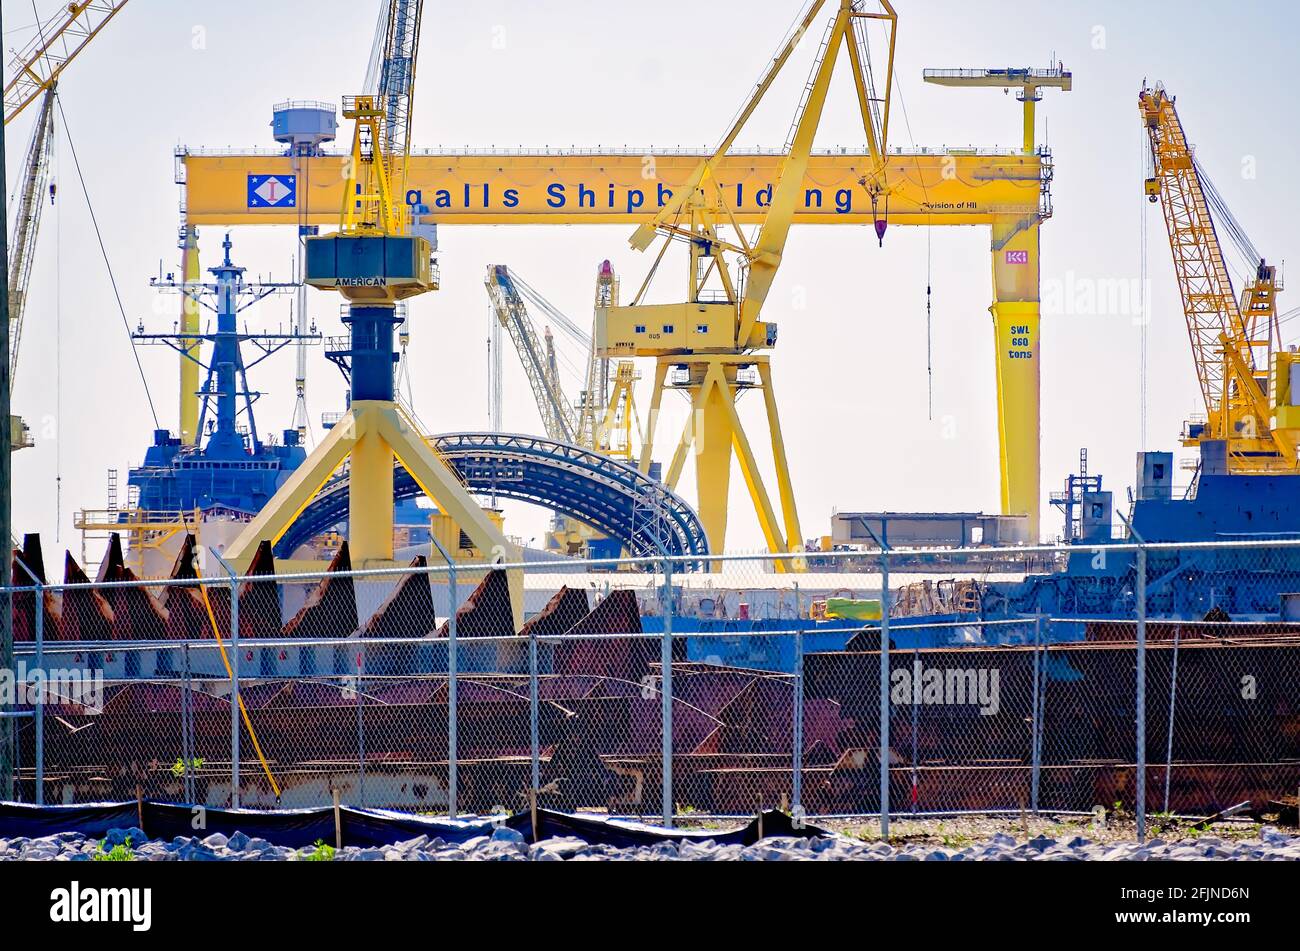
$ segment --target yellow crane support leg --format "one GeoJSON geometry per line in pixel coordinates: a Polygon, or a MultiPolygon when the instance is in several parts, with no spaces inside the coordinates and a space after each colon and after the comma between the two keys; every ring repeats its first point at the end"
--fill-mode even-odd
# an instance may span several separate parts
{"type": "Polygon", "coordinates": [[[1007,515],[1029,515],[1029,541],[1038,542],[1040,526],[1040,400],[1041,378],[1039,275],[1039,226],[1038,219],[1000,218],[993,227],[993,259],[994,303],[990,309],[993,316],[996,354],[1002,512],[1007,515]]]}
{"type": "MultiPolygon", "coordinates": [[[[492,562],[518,563],[520,554],[482,510],[453,471],[391,403],[383,401],[355,401],[350,411],[334,426],[305,463],[295,470],[253,521],[243,531],[226,552],[226,558],[241,571],[246,569],[260,540],[278,541],[338,468],[350,456],[349,507],[349,542],[354,568],[390,567],[393,555],[393,464],[398,460],[424,492],[464,531],[474,545],[492,562]],[[375,525],[388,525],[387,538],[381,539],[375,525]]],[[[515,632],[523,625],[523,579],[520,569],[507,569],[515,632]]]]}
{"type": "Polygon", "coordinates": [[[305,462],[293,471],[269,501],[226,550],[225,558],[241,572],[246,570],[259,543],[265,538],[274,545],[282,536],[348,456],[356,442],[361,428],[358,406],[354,408],[335,424],[305,462]]]}
{"type": "MultiPolygon", "coordinates": [[[[733,421],[730,390],[724,381],[718,379],[720,372],[716,364],[710,362],[693,394],[692,419],[688,423],[696,467],[698,512],[713,551],[725,551],[733,442],[737,438],[745,438],[733,421]]],[[[692,384],[697,369],[692,365],[692,384]]]]}
{"type": "Polygon", "coordinates": [[[642,444],[639,467],[641,472],[649,474],[650,468],[653,458],[654,439],[657,428],[667,374],[671,364],[661,359],[656,366],[656,372],[645,433],[642,444]]]}
{"type": "MultiPolygon", "coordinates": [[[[199,303],[188,294],[181,294],[181,332],[184,350],[180,357],[179,404],[179,428],[182,445],[195,446],[198,440],[199,396],[199,344],[197,336],[200,331],[199,303]]],[[[191,225],[185,228],[182,265],[185,283],[197,283],[202,280],[197,228],[191,225]]]]}
{"type": "MultiPolygon", "coordinates": [[[[518,547],[510,543],[484,511],[475,501],[462,481],[441,456],[425,440],[414,425],[402,416],[394,404],[376,403],[378,433],[423,492],[467,535],[474,546],[492,563],[520,563],[522,555],[518,547]]],[[[511,568],[506,571],[512,606],[513,632],[518,632],[524,623],[524,594],[522,568],[511,568]]],[[[390,464],[387,479],[390,520],[392,504],[392,469],[390,464]]]]}
{"type": "MultiPolygon", "coordinates": [[[[732,454],[737,458],[769,551],[785,553],[802,538],[771,382],[770,365],[766,356],[722,354],[689,356],[689,381],[684,387],[691,396],[691,410],[664,478],[665,485],[675,489],[688,458],[693,454],[696,472],[698,512],[713,551],[724,551],[728,520],[732,454]],[[777,482],[782,506],[781,519],[774,509],[752,448],[736,410],[737,372],[741,366],[757,366],[771,435],[777,482]]],[[[651,405],[651,414],[643,450],[652,452],[655,425],[669,367],[683,364],[683,356],[660,357],[651,405]]],[[[802,570],[804,562],[777,561],[777,570],[802,570]]],[[[647,455],[643,454],[643,469],[648,466],[647,455]]]]}
{"type": "Polygon", "coordinates": [[[358,438],[350,454],[348,540],[352,564],[358,568],[392,561],[394,555],[394,508],[392,499],[395,455],[392,447],[380,434],[377,426],[370,425],[358,438]]]}
{"type": "MultiPolygon", "coordinates": [[[[774,458],[777,484],[783,515],[787,550],[797,550],[802,546],[803,538],[797,510],[773,385],[769,358],[763,357],[757,364],[762,386],[774,458]]],[[[793,564],[800,571],[806,566],[801,560],[793,564]]]]}

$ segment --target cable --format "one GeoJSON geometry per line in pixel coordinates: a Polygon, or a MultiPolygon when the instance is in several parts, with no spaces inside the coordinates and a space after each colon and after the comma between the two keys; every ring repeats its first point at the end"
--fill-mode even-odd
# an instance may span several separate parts
{"type": "MultiPolygon", "coordinates": [[[[254,748],[264,772],[275,794],[277,805],[280,801],[281,789],[270,769],[252,723],[241,693],[238,702],[243,721],[253,743],[254,748]]],[[[234,685],[235,681],[233,669],[228,657],[224,641],[221,635],[209,597],[206,585],[202,585],[202,576],[196,567],[196,574],[200,582],[199,588],[202,595],[207,614],[228,676],[234,685]]],[[[236,586],[231,586],[231,599],[237,599],[240,595],[236,586]]]]}
{"type": "MultiPolygon", "coordinates": [[[[1138,291],[1138,313],[1140,337],[1139,398],[1139,444],[1143,452],[1147,451],[1148,404],[1148,362],[1149,322],[1147,310],[1146,288],[1148,280],[1148,228],[1147,207],[1149,203],[1145,195],[1139,195],[1140,223],[1140,277],[1138,291]]],[[[1144,133],[1140,141],[1144,175],[1144,179],[1150,177],[1146,174],[1149,169],[1154,174],[1153,162],[1144,133]]]]}
{"type": "MultiPolygon", "coordinates": [[[[932,311],[932,238],[933,232],[932,213],[927,213],[927,265],[926,288],[926,318],[928,417],[933,422],[933,394],[932,311]]],[[[894,86],[898,93],[899,102],[912,151],[916,153],[916,144],[896,66],[894,72],[894,86]]],[[[928,187],[920,174],[919,155],[912,158],[918,174],[918,183],[922,189],[924,204],[929,207],[928,187]]]]}
{"type": "MultiPolygon", "coordinates": [[[[62,341],[61,320],[62,312],[61,305],[62,271],[61,266],[62,244],[62,205],[56,203],[55,214],[55,321],[56,343],[56,378],[55,382],[56,410],[55,415],[56,425],[62,422],[62,341]]],[[[62,439],[55,439],[55,477],[56,503],[55,544],[61,544],[62,510],[62,439]]],[[[57,184],[61,171],[56,129],[51,129],[51,162],[55,171],[51,187],[57,184]]]]}
{"type": "Polygon", "coordinates": [[[931,305],[932,295],[932,259],[931,248],[933,228],[927,226],[927,275],[926,298],[926,332],[927,354],[928,396],[928,406],[929,420],[933,422],[933,372],[932,349],[932,309],[931,305]]]}
{"type": "Polygon", "coordinates": [[[161,428],[148,383],[134,340],[131,336],[130,326],[94,210],[77,154],[60,100],[56,96],[55,103],[63,123],[64,132],[87,205],[88,210],[118,307],[124,328],[127,333],[133,355],[153,420],[155,429],[161,428]]]}

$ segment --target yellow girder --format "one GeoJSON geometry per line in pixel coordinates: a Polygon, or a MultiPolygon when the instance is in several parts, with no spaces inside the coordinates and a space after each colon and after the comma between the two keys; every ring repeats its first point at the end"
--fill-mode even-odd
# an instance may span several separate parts
{"type": "MultiPolygon", "coordinates": [[[[633,151],[497,153],[474,151],[410,156],[406,194],[429,206],[427,220],[441,225],[646,224],[680,189],[707,155],[698,151],[633,151]]],[[[891,225],[990,225],[996,215],[1012,210],[1035,211],[1039,205],[1044,161],[1037,154],[938,150],[889,154],[882,174],[890,184],[888,219],[891,225]]],[[[345,156],[316,157],[310,183],[300,182],[299,207],[248,208],[247,176],[295,173],[290,157],[191,153],[182,154],[188,221],[197,225],[298,225],[301,212],[309,224],[336,225],[344,192],[345,156]]],[[[874,221],[869,198],[858,182],[875,172],[871,156],[860,151],[840,150],[810,154],[792,220],[794,224],[869,225],[874,221]]],[[[714,174],[739,224],[754,224],[762,221],[780,170],[782,154],[747,154],[742,151],[722,158],[714,174]]]]}

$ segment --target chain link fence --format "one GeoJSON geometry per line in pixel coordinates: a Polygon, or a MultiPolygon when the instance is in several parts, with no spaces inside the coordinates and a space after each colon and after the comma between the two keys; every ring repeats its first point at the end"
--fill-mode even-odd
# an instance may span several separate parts
{"type": "Polygon", "coordinates": [[[47,583],[39,580],[1,592],[15,623],[15,670],[7,673],[3,712],[15,722],[17,796],[28,802],[73,803],[137,798],[252,808],[321,806],[332,801],[429,815],[484,815],[540,807],[678,822],[780,809],[815,817],[912,815],[1124,811],[1206,816],[1242,802],[1265,803],[1296,795],[1300,774],[1300,547],[1285,541],[1193,546],[830,552],[794,556],[713,556],[706,565],[686,560],[548,561],[515,565],[413,564],[409,569],[296,575],[47,583]]]}

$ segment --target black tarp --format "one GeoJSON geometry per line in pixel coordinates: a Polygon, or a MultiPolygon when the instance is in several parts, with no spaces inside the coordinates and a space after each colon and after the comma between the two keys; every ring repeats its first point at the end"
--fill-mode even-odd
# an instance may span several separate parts
{"type": "MultiPolygon", "coordinates": [[[[200,808],[179,804],[147,801],[40,807],[17,803],[0,803],[0,838],[38,838],[61,833],[79,833],[98,839],[114,829],[141,828],[151,840],[168,840],[239,832],[286,847],[301,848],[322,840],[333,845],[336,836],[333,808],[264,811],[200,808]]],[[[491,834],[501,823],[521,833],[527,841],[534,841],[532,815],[526,811],[498,820],[449,820],[342,806],[339,811],[343,845],[373,848],[427,835],[453,844],[491,834]]],[[[722,844],[752,844],[760,840],[760,817],[729,830],[674,830],[627,820],[537,810],[537,840],[570,835],[590,843],[630,848],[668,841],[712,841],[722,844]]],[[[762,837],[782,836],[809,837],[826,835],[826,831],[807,825],[797,828],[789,815],[771,810],[761,816],[762,837]]]]}

